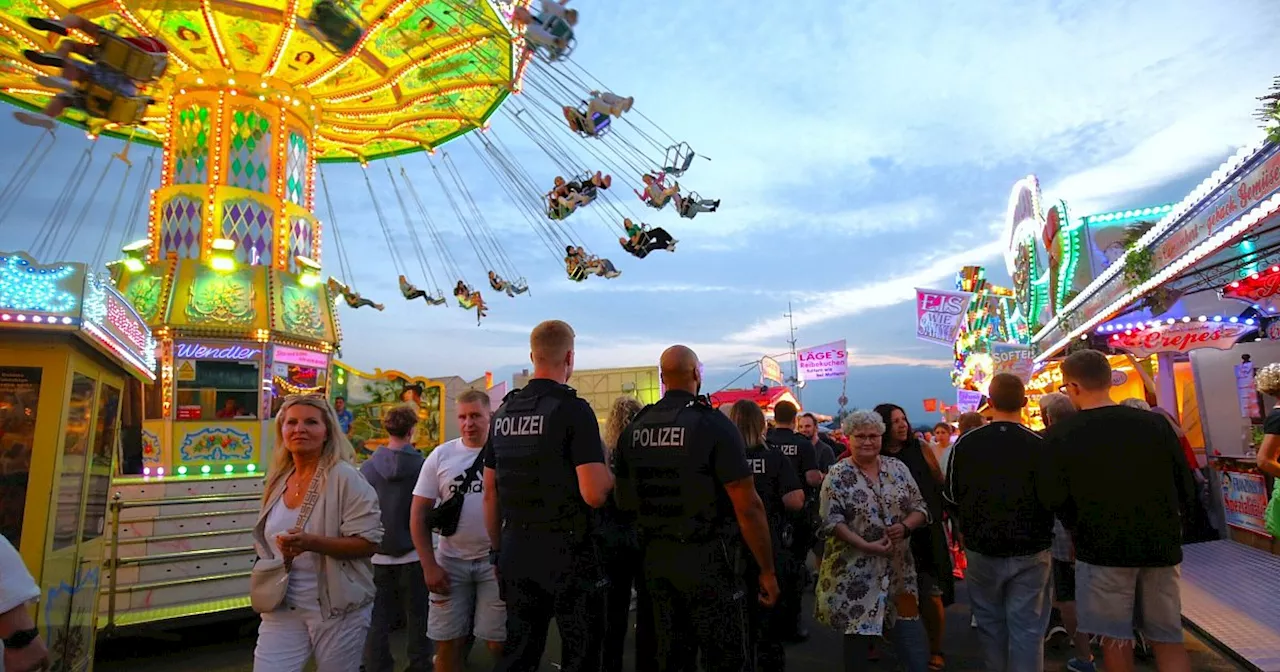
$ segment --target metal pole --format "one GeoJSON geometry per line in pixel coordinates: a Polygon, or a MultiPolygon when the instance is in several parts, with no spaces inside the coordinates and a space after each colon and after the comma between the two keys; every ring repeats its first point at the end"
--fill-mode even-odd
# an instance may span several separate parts
{"type": "Polygon", "coordinates": [[[790,334],[790,338],[789,343],[793,366],[793,371],[792,382],[794,386],[795,396],[803,408],[802,394],[802,390],[798,376],[798,360],[796,348],[796,332],[793,320],[792,305],[790,301],[788,303],[788,311],[784,316],[788,318],[790,334]]]}
{"type": "Polygon", "coordinates": [[[119,566],[119,534],[122,505],[122,495],[117,491],[113,496],[110,507],[112,516],[111,531],[111,551],[108,562],[108,568],[110,572],[108,588],[108,609],[106,630],[109,634],[114,628],[114,621],[116,608],[117,586],[119,566]]]}

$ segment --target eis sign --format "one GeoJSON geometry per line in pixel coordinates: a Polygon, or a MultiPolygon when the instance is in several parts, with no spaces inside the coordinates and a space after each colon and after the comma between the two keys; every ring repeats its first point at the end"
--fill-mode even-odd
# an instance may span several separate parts
{"type": "Polygon", "coordinates": [[[1111,340],[1111,346],[1124,349],[1139,358],[1162,352],[1180,352],[1185,353],[1195,349],[1212,348],[1223,350],[1229,349],[1243,336],[1254,329],[1252,325],[1223,322],[1192,322],[1190,323],[1178,323],[1165,327],[1140,330],[1132,330],[1114,335],[1111,340]]]}

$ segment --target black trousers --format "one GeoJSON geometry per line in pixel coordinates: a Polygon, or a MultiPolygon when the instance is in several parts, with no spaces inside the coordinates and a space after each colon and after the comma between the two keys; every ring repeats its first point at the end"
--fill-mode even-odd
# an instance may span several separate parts
{"type": "Polygon", "coordinates": [[[426,586],[421,565],[416,562],[394,565],[373,565],[376,592],[370,624],[364,647],[363,660],[363,672],[392,672],[394,664],[390,649],[389,635],[399,617],[405,617],[408,646],[408,672],[428,672],[434,669],[433,659],[434,645],[427,635],[429,592],[426,586]]]}
{"type": "Polygon", "coordinates": [[[502,659],[494,668],[495,672],[538,672],[546,646],[547,632],[553,617],[556,621],[562,645],[561,671],[566,672],[595,672],[600,669],[603,638],[601,624],[604,620],[607,582],[597,542],[594,537],[568,532],[546,532],[509,527],[504,533],[498,570],[507,610],[507,639],[504,643],[502,659]]]}
{"type": "Polygon", "coordinates": [[[639,545],[633,531],[616,527],[607,527],[601,534],[603,558],[608,579],[607,600],[603,649],[603,672],[622,672],[625,643],[630,626],[630,608],[632,587],[636,588],[635,672],[657,672],[651,601],[642,580],[642,558],[639,545]]]}
{"type": "MultiPolygon", "coordinates": [[[[749,569],[746,577],[745,590],[745,604],[749,625],[749,643],[748,650],[754,657],[754,666],[750,668],[756,672],[784,672],[786,667],[786,658],[783,646],[783,638],[787,633],[785,628],[780,628],[776,623],[779,617],[777,605],[771,608],[760,604],[758,594],[759,571],[754,562],[749,562],[749,569]]],[[[778,561],[775,552],[775,567],[778,561]]]]}
{"type": "Polygon", "coordinates": [[[748,625],[744,605],[747,593],[742,578],[742,570],[737,545],[722,541],[687,544],[662,540],[649,540],[645,547],[643,575],[653,606],[653,616],[656,639],[657,669],[661,672],[690,672],[696,669],[696,653],[702,651],[703,669],[707,672],[743,672],[750,669],[748,625]]]}

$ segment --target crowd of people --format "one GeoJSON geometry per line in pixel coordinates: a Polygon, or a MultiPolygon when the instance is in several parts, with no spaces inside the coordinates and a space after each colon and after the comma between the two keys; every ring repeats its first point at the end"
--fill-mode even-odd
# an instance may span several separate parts
{"type": "MultiPolygon", "coordinates": [[[[422,456],[411,443],[419,413],[411,405],[388,410],[382,421],[391,439],[357,469],[346,433],[348,414],[319,395],[289,396],[275,417],[276,443],[253,536],[259,557],[251,579],[251,602],[261,616],[253,668],[261,672],[299,672],[313,659],[318,672],[389,672],[396,669],[387,633],[402,621],[408,630],[408,670],[457,672],[477,643],[488,650],[499,672],[532,672],[540,667],[553,618],[561,636],[560,670],[621,671],[633,610],[636,671],[784,671],[784,645],[806,639],[800,596],[814,587],[814,620],[844,636],[843,669],[869,670],[882,638],[889,640],[899,665],[910,672],[945,669],[942,610],[954,600],[953,540],[965,548],[967,590],[988,671],[1043,670],[1044,638],[1055,605],[1077,648],[1068,670],[1094,671],[1093,639],[1109,672],[1132,670],[1135,640],[1146,638],[1162,671],[1190,670],[1180,620],[1178,573],[1185,524],[1193,518],[1196,485],[1175,429],[1165,416],[1111,400],[1109,360],[1096,351],[1075,352],[1062,363],[1063,386],[1039,401],[1048,430],[1037,434],[1022,423],[1027,396],[1019,378],[1000,373],[990,383],[990,419],[967,413],[951,446],[949,427],[935,427],[936,445],[914,434],[903,408],[890,404],[845,415],[837,439],[820,432],[816,418],[785,402],[777,404],[771,428],[758,405],[742,400],[723,413],[701,395],[701,366],[692,349],[673,345],[659,360],[666,395],[646,408],[628,396],[615,401],[603,432],[591,407],[567,385],[574,370],[574,331],[564,322],[548,320],[531,332],[532,378],[492,410],[487,392],[468,390],[456,399],[461,436],[422,456]]],[[[17,642],[32,585],[6,569],[2,597],[6,642],[17,642]]],[[[35,631],[22,644],[5,649],[6,670],[43,670],[44,645],[35,631]]]]}

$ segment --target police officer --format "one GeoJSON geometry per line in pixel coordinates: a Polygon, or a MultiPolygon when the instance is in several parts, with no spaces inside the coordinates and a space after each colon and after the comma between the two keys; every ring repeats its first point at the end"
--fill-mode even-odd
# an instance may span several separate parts
{"type": "Polygon", "coordinates": [[[496,672],[537,672],[543,656],[550,619],[555,618],[562,640],[561,669],[567,672],[595,672],[600,668],[606,581],[593,526],[595,509],[605,504],[614,482],[606,463],[598,424],[591,407],[566,385],[574,367],[574,332],[567,323],[552,319],[536,326],[530,338],[533,375],[526,386],[509,394],[493,417],[485,458],[484,483],[485,518],[507,610],[507,639],[496,672]]]}
{"type": "Polygon", "coordinates": [[[816,537],[817,495],[823,478],[816,461],[816,451],[811,441],[795,431],[798,410],[795,404],[781,400],[774,408],[774,428],[767,433],[767,441],[789,459],[805,492],[805,507],[791,516],[793,535],[782,557],[780,573],[783,582],[782,601],[774,624],[780,629],[779,636],[792,641],[805,641],[810,635],[801,622],[801,597],[808,584],[807,556],[816,537]]]}
{"type": "Polygon", "coordinates": [[[703,651],[703,667],[709,672],[743,672],[749,665],[745,604],[748,592],[742,581],[741,550],[737,540],[744,539],[761,570],[758,582],[759,600],[769,607],[777,602],[778,588],[765,509],[756,491],[741,436],[729,420],[698,395],[701,379],[696,353],[684,346],[672,346],[661,355],[660,370],[667,392],[660,401],[645,408],[619,439],[615,457],[619,486],[616,494],[620,508],[635,512],[644,555],[643,576],[652,602],[659,671],[680,672],[694,669],[696,650],[703,651]]]}
{"type": "MultiPolygon", "coordinates": [[[[805,495],[794,469],[788,459],[765,441],[765,417],[759,406],[751,400],[742,399],[735,403],[729,411],[729,418],[737,427],[747,447],[747,460],[752,470],[755,487],[765,509],[770,528],[775,557],[784,549],[784,536],[789,538],[791,525],[786,512],[801,511],[805,502],[805,495]]],[[[755,670],[762,672],[783,672],[786,662],[779,630],[774,624],[776,610],[756,605],[754,609],[749,609],[753,650],[755,654],[755,670]]],[[[752,563],[748,567],[748,585],[753,585],[760,569],[752,563]]]]}

